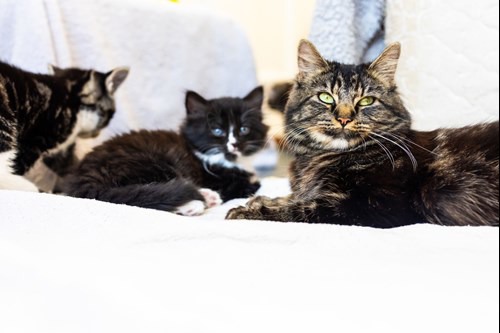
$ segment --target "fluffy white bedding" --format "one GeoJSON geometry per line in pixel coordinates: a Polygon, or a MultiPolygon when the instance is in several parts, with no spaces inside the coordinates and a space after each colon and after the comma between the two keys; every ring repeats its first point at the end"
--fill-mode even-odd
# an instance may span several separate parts
{"type": "MultiPolygon", "coordinates": [[[[422,225],[386,230],[366,228],[255,221],[226,221],[221,218],[227,210],[242,201],[231,202],[198,218],[188,218],[168,213],[89,200],[42,194],[7,191],[0,191],[1,212],[0,237],[0,332],[205,332],[357,332],[498,332],[499,276],[498,228],[465,227],[457,228],[422,225]]],[[[280,195],[287,186],[286,179],[268,178],[263,181],[262,193],[280,195]]]]}

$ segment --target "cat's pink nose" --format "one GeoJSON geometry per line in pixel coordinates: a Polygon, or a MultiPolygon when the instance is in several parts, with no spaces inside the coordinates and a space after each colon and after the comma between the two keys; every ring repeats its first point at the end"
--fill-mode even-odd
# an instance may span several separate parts
{"type": "Polygon", "coordinates": [[[337,120],[341,123],[342,127],[344,127],[350,122],[352,122],[352,120],[348,118],[337,118],[337,120]]]}

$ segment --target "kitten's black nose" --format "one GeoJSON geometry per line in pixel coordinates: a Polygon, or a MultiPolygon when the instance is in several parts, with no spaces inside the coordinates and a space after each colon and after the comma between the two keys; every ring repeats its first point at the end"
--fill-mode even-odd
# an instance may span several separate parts
{"type": "Polygon", "coordinates": [[[338,120],[343,128],[344,127],[349,123],[353,121],[349,118],[337,118],[337,122],[338,120]]]}

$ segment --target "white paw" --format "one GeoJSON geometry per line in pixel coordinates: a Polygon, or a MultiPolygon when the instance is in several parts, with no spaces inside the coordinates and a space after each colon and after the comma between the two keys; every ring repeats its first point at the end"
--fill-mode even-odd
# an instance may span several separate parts
{"type": "Polygon", "coordinates": [[[220,196],[217,192],[214,191],[206,188],[203,188],[199,190],[200,194],[204,197],[206,204],[207,208],[211,208],[222,204],[222,200],[220,196]]]}
{"type": "Polygon", "coordinates": [[[205,204],[203,201],[199,200],[193,200],[182,206],[177,208],[176,212],[175,213],[186,216],[197,216],[203,214],[203,213],[205,209],[205,204]]]}

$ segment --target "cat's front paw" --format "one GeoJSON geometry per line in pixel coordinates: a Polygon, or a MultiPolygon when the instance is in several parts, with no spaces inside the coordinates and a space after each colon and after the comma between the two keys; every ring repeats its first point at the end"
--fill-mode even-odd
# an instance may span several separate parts
{"type": "Polygon", "coordinates": [[[252,210],[260,210],[265,206],[273,206],[274,199],[264,196],[257,196],[253,197],[247,202],[246,207],[252,210]]]}
{"type": "Polygon", "coordinates": [[[227,215],[225,219],[243,219],[258,220],[263,218],[262,211],[266,204],[272,203],[272,199],[262,196],[257,196],[251,198],[247,203],[245,207],[241,206],[230,210],[227,215]]]}
{"type": "Polygon", "coordinates": [[[250,209],[246,207],[241,206],[232,209],[227,213],[226,218],[226,219],[231,220],[238,220],[242,219],[253,220],[258,220],[262,219],[262,215],[258,211],[250,209]]]}
{"type": "Polygon", "coordinates": [[[257,196],[250,199],[247,203],[245,207],[238,207],[230,210],[226,216],[226,219],[240,219],[257,220],[280,221],[290,221],[290,217],[287,213],[287,205],[289,201],[289,197],[283,197],[271,198],[264,196],[257,196]]]}

